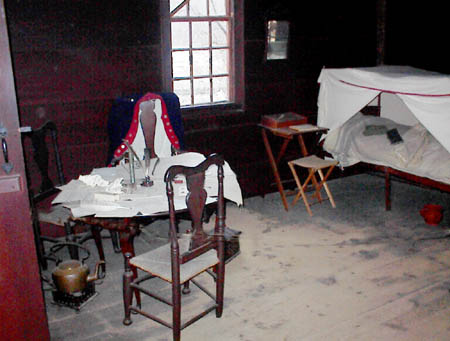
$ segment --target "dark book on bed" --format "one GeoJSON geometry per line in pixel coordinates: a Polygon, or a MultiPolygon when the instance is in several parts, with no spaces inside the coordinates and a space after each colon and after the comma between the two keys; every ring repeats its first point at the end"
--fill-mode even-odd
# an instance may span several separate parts
{"type": "Polygon", "coordinates": [[[394,129],[389,130],[386,132],[387,136],[391,143],[392,144],[397,144],[403,142],[403,140],[398,131],[395,127],[394,129]]]}

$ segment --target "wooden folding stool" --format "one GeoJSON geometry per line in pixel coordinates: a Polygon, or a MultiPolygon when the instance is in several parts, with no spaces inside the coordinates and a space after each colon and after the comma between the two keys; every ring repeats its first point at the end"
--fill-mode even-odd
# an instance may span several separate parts
{"type": "Polygon", "coordinates": [[[299,191],[293,201],[292,206],[302,197],[309,215],[312,216],[312,212],[306,196],[305,191],[310,181],[313,183],[315,190],[314,196],[316,197],[318,202],[322,202],[324,200],[319,192],[323,186],[334,209],[336,206],[330,190],[326,182],[334,167],[339,163],[334,160],[325,160],[313,155],[312,155],[290,161],[288,163],[298,187],[299,191]],[[304,183],[302,184],[294,167],[296,166],[307,168],[309,173],[304,183]],[[318,182],[315,175],[316,171],[318,173],[321,181],[318,182]],[[322,169],[328,169],[325,175],[323,174],[322,169]]]}

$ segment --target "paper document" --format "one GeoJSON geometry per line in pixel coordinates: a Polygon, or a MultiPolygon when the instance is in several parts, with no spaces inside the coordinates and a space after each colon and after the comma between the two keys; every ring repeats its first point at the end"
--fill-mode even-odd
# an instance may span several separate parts
{"type": "MultiPolygon", "coordinates": [[[[90,174],[82,176],[77,180],[73,180],[67,184],[59,187],[61,191],[52,203],[54,204],[61,203],[66,207],[70,208],[74,217],[93,215],[97,217],[132,217],[138,215],[148,216],[163,212],[168,212],[168,201],[166,193],[166,185],[163,179],[168,168],[173,165],[180,165],[192,167],[205,160],[205,156],[199,153],[189,152],[165,158],[161,158],[154,171],[150,176],[154,183],[151,187],[140,186],[144,176],[144,169],[136,168],[136,183],[134,187],[126,185],[124,179],[128,179],[128,168],[120,164],[115,167],[96,168],[90,174]]],[[[243,202],[241,190],[235,174],[226,161],[224,167],[224,197],[240,206],[243,202]]],[[[205,186],[208,196],[208,201],[215,201],[218,193],[217,166],[213,165],[205,172],[205,186]]],[[[184,176],[179,176],[178,182],[174,184],[175,202],[175,209],[180,210],[186,208],[187,185],[184,176]]]]}
{"type": "Polygon", "coordinates": [[[321,129],[321,128],[311,124],[301,124],[299,125],[293,125],[288,127],[291,129],[296,130],[300,132],[308,132],[317,131],[321,129]]]}

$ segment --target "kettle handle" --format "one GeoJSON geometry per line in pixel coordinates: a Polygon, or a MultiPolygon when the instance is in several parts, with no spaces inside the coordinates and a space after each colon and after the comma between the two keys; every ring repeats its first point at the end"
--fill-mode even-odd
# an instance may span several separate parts
{"type": "Polygon", "coordinates": [[[56,264],[58,264],[62,261],[56,254],[57,250],[58,251],[65,246],[74,246],[82,249],[86,252],[86,256],[81,259],[81,262],[83,262],[89,258],[90,257],[90,253],[89,249],[78,243],[70,242],[57,242],[59,243],[55,243],[51,248],[50,247],[49,254],[54,256],[55,258],[56,264]]]}

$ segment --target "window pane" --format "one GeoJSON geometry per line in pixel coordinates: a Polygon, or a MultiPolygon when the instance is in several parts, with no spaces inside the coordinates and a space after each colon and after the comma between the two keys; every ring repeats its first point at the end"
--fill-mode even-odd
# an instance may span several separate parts
{"type": "Polygon", "coordinates": [[[189,46],[189,23],[183,22],[173,22],[171,26],[172,34],[172,49],[183,48],[188,48],[189,46]]]}
{"type": "Polygon", "coordinates": [[[227,74],[229,73],[228,66],[228,54],[229,50],[227,49],[222,49],[218,50],[213,50],[212,53],[212,65],[213,75],[222,74],[227,74]]]}
{"type": "Polygon", "coordinates": [[[183,6],[183,7],[179,9],[177,13],[174,15],[172,16],[177,17],[186,17],[187,15],[187,6],[183,6]]]}
{"type": "Polygon", "coordinates": [[[215,47],[227,47],[228,45],[228,26],[226,22],[218,21],[214,21],[216,22],[212,22],[212,46],[215,47]]]}
{"type": "Polygon", "coordinates": [[[190,9],[190,16],[206,16],[207,14],[207,10],[206,3],[207,5],[207,0],[191,0],[189,1],[190,9]]]}
{"type": "Polygon", "coordinates": [[[192,46],[195,48],[199,48],[208,47],[209,45],[209,26],[208,22],[193,22],[192,25],[192,46]]]}
{"type": "Polygon", "coordinates": [[[170,12],[172,12],[175,8],[181,4],[183,0],[170,0],[170,12]]]}
{"type": "Polygon", "coordinates": [[[203,76],[208,75],[210,74],[209,67],[209,51],[193,51],[193,75],[196,76],[203,76]]]}
{"type": "Polygon", "coordinates": [[[190,81],[188,80],[182,80],[180,81],[174,81],[174,93],[178,96],[180,101],[180,105],[190,105],[191,103],[191,96],[190,81]]]}
{"type": "Polygon", "coordinates": [[[172,53],[173,71],[173,77],[189,77],[190,75],[189,51],[175,51],[172,53]]]}
{"type": "Polygon", "coordinates": [[[218,78],[213,78],[213,100],[214,102],[223,101],[228,101],[230,100],[229,93],[229,77],[216,77],[218,78]]]}
{"type": "Polygon", "coordinates": [[[210,15],[213,16],[217,16],[222,15],[220,16],[226,15],[226,13],[225,0],[210,0],[210,15]]]}
{"type": "Polygon", "coordinates": [[[203,79],[194,79],[194,104],[197,104],[210,103],[211,99],[210,98],[210,81],[207,77],[203,79]]]}

